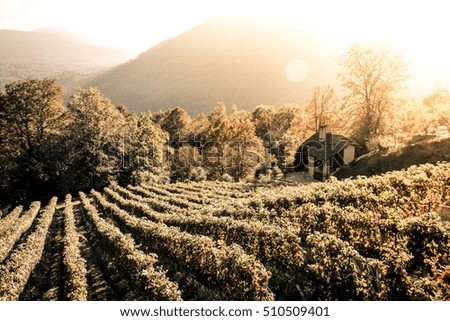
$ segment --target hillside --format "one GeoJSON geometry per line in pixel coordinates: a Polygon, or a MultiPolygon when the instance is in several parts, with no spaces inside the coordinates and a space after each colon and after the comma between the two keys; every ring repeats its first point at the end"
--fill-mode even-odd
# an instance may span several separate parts
{"type": "Polygon", "coordinates": [[[330,42],[326,43],[320,42],[316,39],[328,39],[319,31],[310,26],[286,21],[266,21],[231,18],[217,18],[206,22],[172,39],[167,40],[141,54],[137,59],[114,68],[98,76],[88,83],[97,87],[116,104],[124,103],[130,110],[137,112],[148,109],[157,110],[177,106],[183,107],[194,115],[200,112],[207,112],[219,101],[223,101],[229,106],[236,104],[241,108],[252,108],[260,104],[278,105],[288,102],[296,102],[308,99],[314,86],[320,84],[334,84],[337,66],[334,59],[341,54],[330,42]],[[297,58],[307,63],[309,71],[305,80],[298,83],[291,82],[286,76],[286,66],[297,58]]]}
{"type": "Polygon", "coordinates": [[[262,186],[240,183],[210,182],[144,185],[121,187],[115,183],[101,191],[92,190],[90,194],[67,195],[64,201],[53,197],[46,205],[36,201],[29,206],[18,206],[0,219],[0,300],[196,300],[200,301],[217,300],[305,300],[309,301],[334,300],[450,300],[449,223],[441,219],[434,211],[450,205],[445,191],[450,177],[450,162],[435,166],[429,164],[370,178],[319,183],[302,186],[262,186]]]}
{"type": "Polygon", "coordinates": [[[130,54],[120,50],[96,46],[70,33],[61,30],[48,27],[44,27],[36,31],[30,31],[0,30],[0,41],[1,45],[0,56],[0,88],[11,82],[29,77],[38,78],[46,77],[55,78],[61,85],[72,88],[87,76],[126,61],[131,58],[130,54]]]}
{"type": "Polygon", "coordinates": [[[369,154],[361,159],[355,164],[347,168],[342,168],[335,176],[339,178],[347,178],[353,176],[361,175],[370,176],[385,173],[390,171],[403,169],[413,165],[418,165],[428,163],[436,164],[437,162],[450,160],[450,139],[440,141],[424,143],[408,146],[396,152],[392,152],[388,153],[381,151],[373,154],[369,154]]]}

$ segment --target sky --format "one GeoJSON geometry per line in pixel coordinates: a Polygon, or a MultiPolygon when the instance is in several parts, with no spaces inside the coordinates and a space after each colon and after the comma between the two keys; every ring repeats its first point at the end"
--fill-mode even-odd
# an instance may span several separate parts
{"type": "Polygon", "coordinates": [[[298,0],[256,1],[234,0],[219,1],[181,0],[108,0],[0,0],[0,29],[10,29],[32,31],[44,26],[52,26],[67,30],[89,38],[100,44],[126,50],[136,55],[164,40],[175,36],[213,17],[222,16],[240,17],[274,15],[281,19],[285,16],[318,24],[322,28],[330,30],[336,34],[336,39],[345,39],[349,44],[360,41],[375,42],[387,45],[405,54],[412,66],[412,72],[434,73],[434,82],[444,86],[449,86],[446,74],[450,76],[450,46],[448,42],[450,27],[449,11],[450,5],[444,0],[409,1],[391,0],[333,0],[298,0]]]}

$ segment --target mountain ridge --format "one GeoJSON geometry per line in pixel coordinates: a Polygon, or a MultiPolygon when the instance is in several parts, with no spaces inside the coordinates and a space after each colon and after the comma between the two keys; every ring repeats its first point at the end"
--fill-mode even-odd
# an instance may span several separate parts
{"type": "Polygon", "coordinates": [[[139,112],[149,109],[153,111],[178,106],[186,109],[192,114],[209,111],[217,101],[224,101],[226,105],[236,104],[240,107],[250,109],[259,104],[279,105],[284,103],[308,100],[314,86],[326,84],[334,85],[337,65],[334,59],[339,54],[338,50],[318,39],[311,30],[306,31],[283,21],[271,21],[249,20],[241,18],[216,18],[207,21],[173,38],[164,41],[142,53],[135,59],[115,67],[95,77],[85,84],[97,87],[116,104],[124,104],[132,111],[139,112]],[[294,59],[301,59],[308,64],[309,73],[304,82],[292,83],[285,75],[286,66],[294,59]]]}
{"type": "Polygon", "coordinates": [[[0,88],[8,83],[29,77],[34,78],[40,78],[45,77],[54,78],[69,91],[77,85],[81,84],[81,80],[92,74],[129,60],[133,56],[122,50],[93,45],[75,34],[51,27],[44,27],[34,31],[25,31],[0,29],[0,42],[2,46],[0,53],[0,88]]]}

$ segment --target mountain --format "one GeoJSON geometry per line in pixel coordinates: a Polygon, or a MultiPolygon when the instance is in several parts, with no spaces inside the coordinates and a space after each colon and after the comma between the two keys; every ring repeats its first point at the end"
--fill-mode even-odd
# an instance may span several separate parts
{"type": "Polygon", "coordinates": [[[179,106],[185,108],[193,115],[202,112],[209,112],[217,101],[223,101],[228,106],[235,104],[240,108],[250,109],[260,104],[278,105],[289,102],[306,101],[315,85],[335,84],[337,66],[335,58],[341,54],[336,46],[331,45],[334,40],[313,26],[285,20],[266,20],[235,18],[214,18],[176,37],[165,41],[146,51],[133,60],[113,68],[97,76],[88,83],[97,87],[116,104],[124,104],[132,111],[156,110],[179,106]],[[295,83],[287,78],[287,73],[293,81],[301,80],[306,68],[310,69],[305,80],[295,83]]]}
{"type": "Polygon", "coordinates": [[[120,50],[96,46],[71,33],[50,27],[45,27],[35,31],[0,30],[0,88],[10,82],[30,77],[45,77],[56,78],[59,83],[69,88],[74,86],[90,75],[131,59],[131,54],[120,50]]]}

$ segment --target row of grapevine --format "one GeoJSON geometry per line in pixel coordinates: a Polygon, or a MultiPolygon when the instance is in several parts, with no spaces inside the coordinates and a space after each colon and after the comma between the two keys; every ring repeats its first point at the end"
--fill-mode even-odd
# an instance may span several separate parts
{"type": "Polygon", "coordinates": [[[403,235],[407,240],[407,248],[414,258],[408,263],[408,268],[413,271],[420,269],[423,275],[434,273],[435,268],[444,268],[450,265],[450,227],[443,225],[440,217],[435,212],[426,213],[418,217],[409,217],[398,224],[399,234],[403,235]]]}
{"type": "Polygon", "coordinates": [[[318,205],[311,203],[306,203],[289,210],[276,211],[258,210],[235,211],[229,216],[239,219],[254,219],[266,224],[278,225],[283,228],[295,228],[302,242],[312,233],[317,232],[331,234],[349,243],[365,256],[379,258],[387,247],[413,255],[408,267],[410,271],[420,270],[428,274],[437,266],[442,267],[449,264],[450,230],[443,225],[439,216],[435,213],[426,213],[419,216],[413,216],[404,218],[400,209],[385,209],[385,213],[390,212],[386,217],[378,212],[357,209],[351,206],[343,207],[328,202],[318,205]]]}
{"type": "Polygon", "coordinates": [[[142,187],[140,186],[128,186],[129,189],[133,192],[138,193],[143,196],[145,197],[146,203],[150,205],[153,209],[159,212],[165,213],[170,212],[172,213],[177,212],[183,212],[185,208],[181,208],[175,205],[171,204],[168,200],[164,198],[162,199],[157,195],[148,191],[142,187]]]}
{"type": "Polygon", "coordinates": [[[256,300],[450,300],[450,224],[438,208],[450,205],[450,164],[443,163],[436,165],[424,165],[375,177],[293,186],[287,184],[283,186],[219,182],[160,184],[122,187],[114,183],[100,193],[93,190],[89,196],[79,193],[81,202],[67,194],[65,201],[57,206],[55,197],[42,210],[39,202],[32,203],[28,209],[18,206],[0,220],[0,300],[256,300]]]}
{"type": "Polygon", "coordinates": [[[340,239],[333,235],[316,232],[308,236],[307,241],[311,248],[313,263],[309,265],[310,276],[308,278],[313,284],[311,296],[320,300],[333,300],[337,298],[342,300],[450,300],[450,288],[449,284],[439,280],[437,275],[431,276],[419,277],[408,272],[408,265],[413,256],[402,250],[394,250],[387,247],[383,248],[382,254],[379,259],[368,258],[364,257],[347,242],[340,239]]]}
{"type": "MultiPolygon", "coordinates": [[[[44,209],[41,214],[34,230],[28,234],[25,241],[16,247],[0,267],[0,300],[17,300],[22,292],[33,270],[41,258],[45,243],[48,230],[55,212],[57,201],[55,196],[44,209]]],[[[32,205],[32,211],[39,207],[38,202],[32,205]]]]}
{"type": "MultiPolygon", "coordinates": [[[[163,189],[167,192],[166,193],[162,195],[172,195],[180,197],[191,203],[198,204],[210,204],[213,199],[206,197],[207,196],[203,193],[199,192],[188,191],[174,185],[175,186],[168,186],[163,189]]],[[[161,190],[161,187],[158,189],[161,190]]]]}
{"type": "Polygon", "coordinates": [[[237,199],[244,199],[252,196],[255,187],[241,183],[230,183],[214,181],[215,182],[207,181],[203,182],[194,183],[188,182],[179,182],[173,185],[179,188],[184,191],[188,192],[195,192],[203,194],[208,197],[217,197],[220,199],[232,200],[237,199]]]}
{"type": "Polygon", "coordinates": [[[164,272],[159,270],[156,266],[157,260],[157,255],[146,254],[137,248],[132,238],[128,235],[123,234],[120,230],[103,219],[85,194],[80,191],[80,198],[89,221],[95,228],[105,250],[114,253],[114,256],[118,258],[117,262],[123,270],[128,272],[129,276],[134,288],[142,293],[147,300],[180,300],[181,296],[176,284],[167,279],[164,272]]]}
{"type": "Polygon", "coordinates": [[[198,202],[193,202],[186,199],[182,197],[180,197],[176,194],[171,193],[162,188],[155,186],[151,186],[143,184],[141,185],[146,191],[146,195],[150,197],[154,197],[164,201],[175,206],[188,209],[199,209],[203,206],[197,203],[198,202]]]}
{"type": "Polygon", "coordinates": [[[314,263],[309,266],[311,274],[309,278],[314,283],[312,296],[320,300],[332,300],[336,298],[343,300],[401,300],[414,299],[408,292],[412,287],[412,279],[406,271],[406,263],[411,257],[403,252],[397,252],[387,248],[380,259],[366,258],[360,255],[349,243],[338,238],[333,235],[316,232],[308,236],[307,241],[311,248],[311,253],[314,263]]]}
{"type": "Polygon", "coordinates": [[[245,253],[241,248],[235,245],[227,246],[221,242],[215,242],[210,238],[202,236],[197,236],[182,232],[178,229],[167,226],[163,223],[156,223],[135,217],[122,210],[116,205],[107,201],[99,192],[91,192],[103,208],[120,221],[121,225],[132,232],[138,240],[145,244],[152,251],[166,254],[208,283],[220,287],[230,299],[241,300],[273,300],[273,295],[268,286],[270,275],[261,263],[245,253]]]}
{"type": "MultiPolygon", "coordinates": [[[[220,214],[227,209],[224,209],[224,204],[228,204],[229,208],[228,210],[232,212],[238,208],[242,210],[246,210],[248,206],[241,204],[242,205],[228,202],[224,202],[218,206],[214,204],[206,204],[200,207],[190,208],[190,203],[184,200],[178,200],[178,202],[182,202],[185,204],[181,207],[171,204],[170,200],[173,197],[158,195],[149,191],[141,186],[128,186],[127,188],[130,192],[138,194],[144,198],[145,202],[158,212],[169,213],[176,213],[190,215],[188,214],[194,211],[198,211],[212,215],[220,216],[220,214]],[[220,213],[219,213],[215,213],[217,209],[220,213]]],[[[113,187],[117,186],[116,184],[112,184],[113,187]]]]}
{"type": "Polygon", "coordinates": [[[0,238],[4,233],[4,231],[7,231],[15,222],[20,216],[22,212],[23,208],[23,206],[17,206],[7,215],[3,217],[0,221],[0,238]]]}
{"type": "Polygon", "coordinates": [[[88,297],[88,284],[86,276],[87,270],[85,262],[80,253],[80,245],[79,238],[80,236],[76,229],[75,222],[75,218],[73,212],[72,198],[70,194],[66,195],[64,213],[64,236],[63,241],[64,245],[63,256],[63,261],[67,271],[66,290],[67,299],[77,301],[85,301],[88,297]]]}
{"type": "Polygon", "coordinates": [[[282,187],[274,189],[263,189],[258,192],[248,205],[254,208],[262,207],[279,211],[292,209],[306,203],[320,204],[325,202],[329,202],[342,206],[352,206],[359,209],[376,211],[386,216],[389,216],[389,208],[401,209],[404,216],[418,215],[435,209],[441,205],[450,202],[450,195],[446,191],[450,182],[450,163],[443,163],[438,166],[429,165],[413,166],[407,170],[390,173],[370,178],[359,177],[352,180],[339,181],[333,180],[308,186],[294,187],[282,187]]]}
{"type": "Polygon", "coordinates": [[[39,211],[41,206],[40,202],[33,202],[30,206],[29,210],[22,214],[21,217],[10,223],[3,228],[1,238],[2,236],[2,241],[0,244],[0,262],[4,261],[8,254],[22,235],[24,233],[30,228],[34,221],[39,211]]]}
{"type": "MultiPolygon", "coordinates": [[[[304,254],[299,242],[300,240],[296,234],[288,229],[283,229],[277,226],[264,224],[256,221],[250,222],[240,221],[229,218],[219,218],[208,215],[194,214],[190,215],[170,214],[164,214],[153,211],[145,205],[145,201],[140,196],[127,194],[130,199],[125,199],[116,192],[108,188],[105,188],[105,194],[113,200],[111,201],[132,212],[138,211],[140,215],[150,219],[155,222],[161,222],[169,226],[175,226],[186,232],[193,234],[200,234],[208,236],[218,240],[222,240],[228,245],[235,243],[239,245],[244,249],[246,253],[254,255],[260,260],[274,265],[281,270],[288,270],[297,269],[301,267],[304,261],[304,254]]],[[[121,192],[125,190],[117,187],[121,192]]]]}
{"type": "Polygon", "coordinates": [[[229,192],[222,190],[218,190],[214,183],[209,183],[209,185],[199,186],[191,184],[185,183],[177,183],[169,187],[165,187],[167,191],[178,194],[191,200],[198,203],[205,204],[209,204],[214,203],[219,200],[226,201],[235,198],[243,199],[251,196],[251,193],[241,193],[237,194],[236,190],[229,192]],[[233,194],[233,197],[229,196],[233,194]]]}

